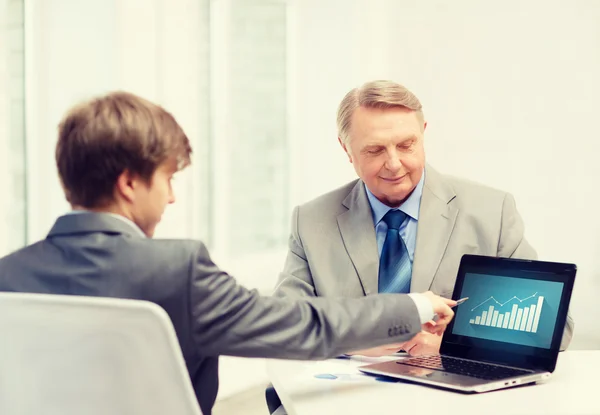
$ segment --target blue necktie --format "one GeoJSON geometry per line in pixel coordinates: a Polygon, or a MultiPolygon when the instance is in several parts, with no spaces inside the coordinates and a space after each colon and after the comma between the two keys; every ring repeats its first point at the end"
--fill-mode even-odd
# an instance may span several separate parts
{"type": "Polygon", "coordinates": [[[381,293],[409,293],[411,280],[412,268],[407,248],[399,233],[399,229],[407,215],[403,212],[399,210],[389,210],[382,220],[387,224],[388,228],[385,240],[380,257],[378,291],[381,293]]]}

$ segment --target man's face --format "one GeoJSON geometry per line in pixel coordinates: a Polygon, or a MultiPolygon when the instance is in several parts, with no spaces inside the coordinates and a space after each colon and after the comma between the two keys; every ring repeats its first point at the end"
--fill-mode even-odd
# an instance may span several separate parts
{"type": "Polygon", "coordinates": [[[426,124],[420,121],[416,112],[403,108],[379,109],[360,107],[352,114],[351,127],[347,143],[340,142],[354,167],[357,174],[364,182],[370,191],[382,202],[391,207],[397,207],[409,196],[421,179],[425,163],[423,141],[426,124]]]}
{"type": "Polygon", "coordinates": [[[174,174],[178,171],[176,161],[167,161],[160,165],[154,173],[149,183],[143,182],[135,188],[135,195],[132,212],[134,221],[148,237],[152,237],[156,227],[160,221],[167,205],[175,201],[171,183],[174,174]]]}

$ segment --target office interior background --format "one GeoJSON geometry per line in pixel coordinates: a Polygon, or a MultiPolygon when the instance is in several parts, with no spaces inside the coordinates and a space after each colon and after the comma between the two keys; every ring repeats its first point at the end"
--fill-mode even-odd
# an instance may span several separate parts
{"type": "MultiPolygon", "coordinates": [[[[207,242],[217,264],[237,277],[240,283],[269,295],[284,262],[292,208],[355,178],[354,170],[337,142],[335,118],[338,103],[350,88],[372,79],[391,79],[408,86],[422,101],[427,121],[426,148],[428,162],[442,172],[468,178],[513,193],[526,226],[526,236],[543,260],[576,262],[578,270],[571,308],[576,325],[571,349],[599,348],[600,240],[599,190],[600,112],[600,2],[589,0],[545,0],[482,2],[475,0],[414,2],[385,0],[0,0],[0,256],[44,237],[56,217],[68,209],[59,184],[54,163],[57,123],[68,108],[79,101],[115,89],[128,90],[163,105],[176,116],[193,143],[193,164],[175,179],[176,204],[169,206],[155,237],[199,238],[207,242]]],[[[220,400],[267,381],[263,360],[222,359],[220,400]]]]}

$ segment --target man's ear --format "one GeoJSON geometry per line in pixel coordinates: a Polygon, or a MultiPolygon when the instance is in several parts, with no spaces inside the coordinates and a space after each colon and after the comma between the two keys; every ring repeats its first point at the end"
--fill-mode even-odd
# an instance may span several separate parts
{"type": "Polygon", "coordinates": [[[135,198],[135,189],[139,182],[137,175],[133,175],[129,170],[124,170],[117,179],[115,187],[115,196],[125,199],[129,202],[133,202],[135,198]]]}
{"type": "Polygon", "coordinates": [[[427,126],[427,121],[424,121],[423,130],[424,132],[427,126]]]}
{"type": "Polygon", "coordinates": [[[352,157],[349,151],[348,150],[346,145],[341,138],[341,137],[338,136],[338,141],[343,149],[346,153],[348,157],[350,163],[352,163],[352,157]]]}

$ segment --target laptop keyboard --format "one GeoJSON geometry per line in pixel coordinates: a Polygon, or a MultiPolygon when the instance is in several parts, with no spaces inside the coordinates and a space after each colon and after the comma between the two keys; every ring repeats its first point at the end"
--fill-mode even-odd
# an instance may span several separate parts
{"type": "Polygon", "coordinates": [[[489,364],[472,361],[450,357],[449,356],[434,356],[414,357],[399,361],[396,363],[407,365],[443,371],[455,374],[463,375],[485,380],[495,380],[524,375],[531,374],[532,372],[524,370],[515,369],[489,364]]]}

